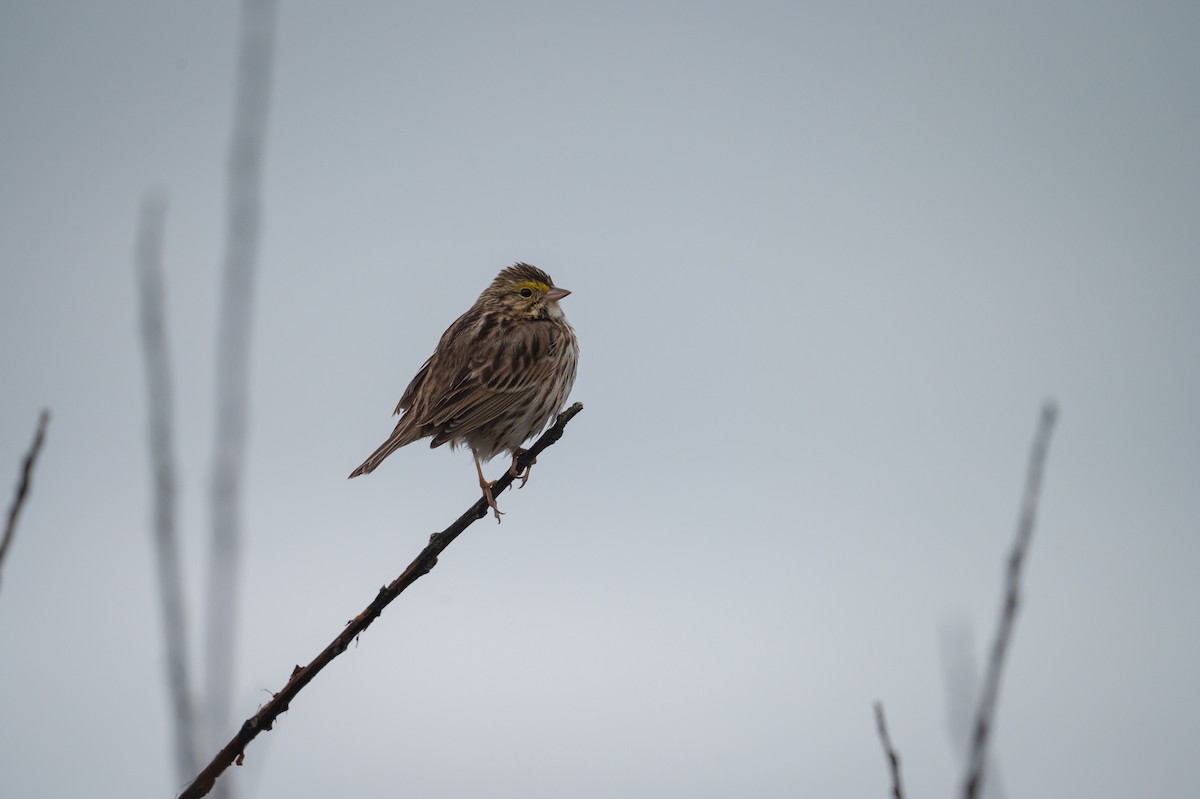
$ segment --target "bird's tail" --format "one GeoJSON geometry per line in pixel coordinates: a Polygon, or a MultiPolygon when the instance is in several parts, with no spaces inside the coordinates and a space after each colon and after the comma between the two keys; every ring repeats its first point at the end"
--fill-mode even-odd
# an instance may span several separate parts
{"type": "Polygon", "coordinates": [[[372,472],[386,458],[393,452],[405,444],[410,443],[402,431],[398,429],[356,469],[349,475],[349,479],[372,472]]]}

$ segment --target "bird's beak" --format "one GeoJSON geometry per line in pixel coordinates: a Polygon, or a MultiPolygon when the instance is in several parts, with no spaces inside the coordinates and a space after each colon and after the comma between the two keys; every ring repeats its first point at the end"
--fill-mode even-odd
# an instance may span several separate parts
{"type": "Polygon", "coordinates": [[[546,295],[546,299],[553,301],[557,301],[562,299],[571,294],[571,290],[555,287],[549,290],[546,295]]]}

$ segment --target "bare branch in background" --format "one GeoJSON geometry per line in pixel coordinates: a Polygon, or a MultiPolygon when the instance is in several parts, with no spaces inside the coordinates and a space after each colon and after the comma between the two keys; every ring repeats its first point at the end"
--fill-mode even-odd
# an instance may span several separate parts
{"type": "MultiPolygon", "coordinates": [[[[939,634],[940,654],[946,693],[946,709],[947,733],[957,762],[963,771],[967,770],[970,753],[972,724],[979,691],[979,668],[973,632],[968,620],[960,619],[943,624],[939,634]]],[[[989,753],[985,765],[986,781],[980,788],[980,799],[1003,799],[1005,793],[994,755],[989,753]]]]}
{"type": "Polygon", "coordinates": [[[219,741],[227,731],[232,691],[240,561],[241,498],[248,413],[250,338],[260,230],[261,188],[274,47],[276,0],[243,0],[241,7],[241,32],[232,138],[228,166],[228,224],[217,349],[215,438],[211,482],[211,528],[206,636],[205,707],[210,742],[219,741]]]}
{"type": "MultiPolygon", "coordinates": [[[[486,499],[481,498],[445,530],[432,535],[429,543],[398,578],[378,592],[374,600],[337,635],[330,644],[306,666],[294,669],[286,685],[241,726],[239,730],[180,796],[179,799],[197,799],[208,794],[218,777],[234,762],[241,763],[246,746],[262,732],[271,730],[278,716],[289,709],[290,702],[319,672],[348,647],[401,592],[436,565],[438,556],[471,524],[485,516],[490,509],[486,499]]],[[[560,414],[555,423],[518,460],[516,472],[520,473],[546,449],[560,439],[567,423],[584,408],[577,402],[560,414]]],[[[510,470],[506,470],[493,487],[493,495],[497,497],[510,486],[514,479],[510,470]]]]}
{"type": "Polygon", "coordinates": [[[884,752],[889,764],[892,784],[892,789],[891,793],[894,799],[904,799],[900,773],[900,761],[898,752],[894,748],[887,729],[883,706],[881,702],[876,702],[874,707],[878,732],[884,752]]]}
{"type": "Polygon", "coordinates": [[[172,709],[176,767],[181,782],[196,771],[198,758],[196,715],[190,682],[186,616],[176,507],[177,485],[174,445],[173,385],[166,329],[165,294],[162,260],[164,231],[167,206],[165,195],[151,192],[144,197],[140,215],[135,257],[135,269],[138,288],[141,338],[146,374],[148,433],[153,511],[153,535],[163,627],[167,689],[172,709]]]}
{"type": "Polygon", "coordinates": [[[985,773],[988,740],[995,721],[995,713],[1001,675],[1019,604],[1021,571],[1030,546],[1050,439],[1057,416],[1057,407],[1051,402],[1043,407],[1031,452],[1024,495],[1015,542],[1007,564],[1005,598],[974,722],[968,768],[963,794],[966,799],[977,799],[980,794],[985,773]]]}
{"type": "Polygon", "coordinates": [[[24,459],[20,477],[8,515],[3,535],[0,539],[0,566],[2,566],[10,546],[15,537],[17,521],[31,486],[33,469],[43,444],[49,419],[49,410],[43,410],[40,415],[33,442],[24,459]]]}

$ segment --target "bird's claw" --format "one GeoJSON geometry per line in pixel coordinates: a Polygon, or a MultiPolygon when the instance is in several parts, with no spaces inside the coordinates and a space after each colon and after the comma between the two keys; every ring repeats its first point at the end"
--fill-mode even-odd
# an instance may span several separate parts
{"type": "Polygon", "coordinates": [[[484,482],[480,484],[483,491],[484,497],[488,505],[493,511],[498,524],[501,522],[501,517],[505,513],[500,511],[491,490],[494,485],[494,481],[490,483],[484,482]]]}
{"type": "Polygon", "coordinates": [[[519,448],[513,451],[512,463],[509,470],[509,474],[515,479],[520,479],[521,482],[518,488],[523,488],[529,478],[532,467],[537,462],[536,457],[530,461],[523,472],[518,472],[517,467],[519,458],[526,453],[526,450],[519,448]]]}

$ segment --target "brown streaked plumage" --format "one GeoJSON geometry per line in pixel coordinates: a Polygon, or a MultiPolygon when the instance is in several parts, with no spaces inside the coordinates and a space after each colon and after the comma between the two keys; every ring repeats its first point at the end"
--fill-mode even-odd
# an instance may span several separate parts
{"type": "Polygon", "coordinates": [[[430,447],[467,445],[473,453],[481,487],[498,520],[500,513],[480,464],[505,451],[512,453],[514,470],[521,444],[541,431],[565,404],[576,375],[579,345],[558,303],[571,292],[555,287],[549,275],[530,264],[518,263],[501,271],[475,303],[444,332],[432,356],[424,363],[401,397],[394,413],[402,415],[390,437],[351,474],[352,478],[372,471],[397,448],[430,436],[430,447]]]}

